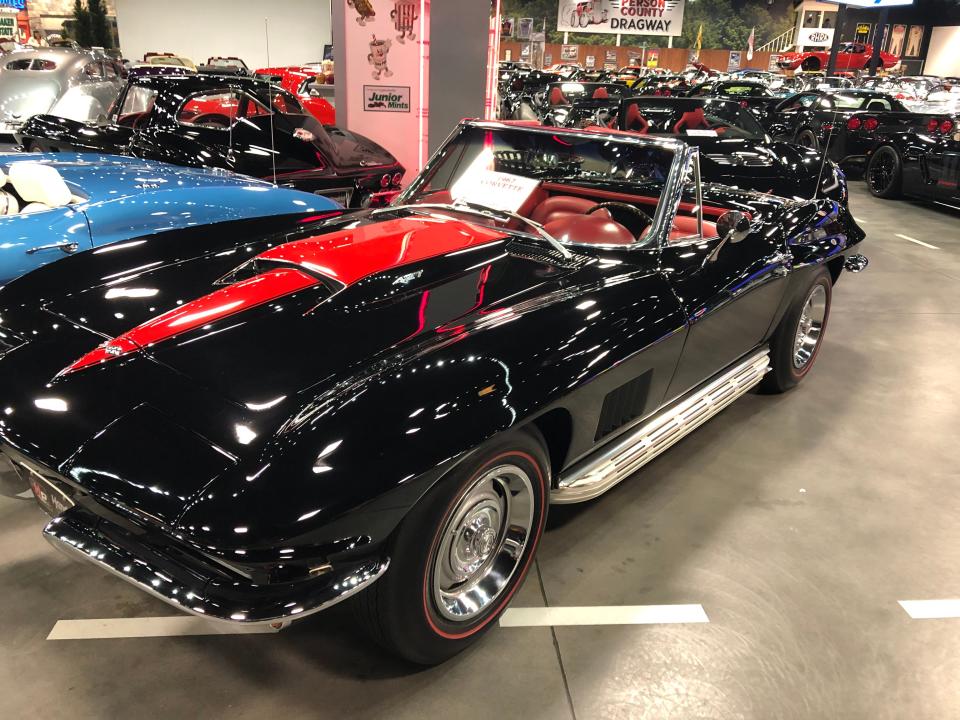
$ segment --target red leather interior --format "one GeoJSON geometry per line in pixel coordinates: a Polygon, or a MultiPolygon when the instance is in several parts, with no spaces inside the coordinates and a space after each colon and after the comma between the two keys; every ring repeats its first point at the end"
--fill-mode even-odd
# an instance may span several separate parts
{"type": "MultiPolygon", "coordinates": [[[[547,198],[538,204],[529,216],[531,220],[544,225],[562,219],[583,215],[591,208],[597,204],[596,200],[566,195],[556,195],[547,198]]],[[[601,210],[597,213],[605,212],[601,210]]]]}
{"type": "Polygon", "coordinates": [[[549,97],[549,103],[552,105],[564,105],[569,104],[569,102],[559,87],[555,87],[551,89],[549,97]]]}
{"type": "Polygon", "coordinates": [[[609,93],[605,87],[600,87],[595,90],[592,95],[592,99],[609,99],[609,93]]]}
{"type": "Polygon", "coordinates": [[[640,134],[647,134],[649,129],[649,124],[636,105],[629,105],[626,114],[625,125],[624,129],[633,132],[640,134]]]}
{"type": "Polygon", "coordinates": [[[679,134],[684,130],[709,129],[710,126],[705,116],[702,108],[698,107],[691,111],[684,113],[678,122],[673,126],[673,134],[679,134]]]}
{"type": "Polygon", "coordinates": [[[630,245],[635,242],[635,237],[627,228],[612,220],[608,213],[601,210],[589,215],[574,215],[552,221],[545,225],[545,230],[562,242],[593,244],[630,245]]]}

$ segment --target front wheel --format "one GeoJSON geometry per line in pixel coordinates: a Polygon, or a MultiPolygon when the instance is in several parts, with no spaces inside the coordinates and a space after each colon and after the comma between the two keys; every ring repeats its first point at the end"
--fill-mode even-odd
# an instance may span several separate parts
{"type": "Polygon", "coordinates": [[[899,197],[902,185],[902,161],[896,150],[889,146],[882,146],[875,151],[871,157],[867,167],[866,176],[867,185],[870,192],[874,197],[889,199],[899,197]]]}
{"type": "Polygon", "coordinates": [[[491,442],[445,477],[411,510],[396,533],[390,547],[391,566],[385,575],[358,597],[355,607],[360,621],[381,645],[412,662],[429,665],[441,662],[464,650],[490,628],[506,607],[528,572],[545,525],[549,487],[549,466],[542,438],[535,432],[515,431],[491,442]]]}
{"type": "Polygon", "coordinates": [[[828,321],[832,296],[832,283],[830,273],[822,266],[816,272],[803,293],[798,295],[785,314],[772,340],[770,356],[771,368],[761,383],[760,388],[763,392],[776,393],[785,392],[800,383],[813,367],[820,349],[828,321]]]}

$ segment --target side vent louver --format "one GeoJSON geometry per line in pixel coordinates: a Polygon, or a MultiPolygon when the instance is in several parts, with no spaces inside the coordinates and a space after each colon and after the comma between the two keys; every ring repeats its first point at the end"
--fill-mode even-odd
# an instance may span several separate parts
{"type": "Polygon", "coordinates": [[[595,441],[604,437],[638,417],[642,414],[649,391],[652,370],[647,372],[612,391],[605,397],[602,407],[595,437],[595,441]]]}

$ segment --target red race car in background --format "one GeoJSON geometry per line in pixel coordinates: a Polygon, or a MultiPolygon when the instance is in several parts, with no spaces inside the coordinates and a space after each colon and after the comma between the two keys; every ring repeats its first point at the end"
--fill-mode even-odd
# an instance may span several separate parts
{"type": "MultiPolygon", "coordinates": [[[[790,52],[782,54],[777,64],[781,68],[795,70],[814,71],[827,68],[829,58],[829,50],[817,50],[802,52],[790,52]]],[[[873,54],[873,47],[867,44],[850,42],[840,44],[837,56],[836,65],[836,70],[861,70],[867,67],[873,54]]],[[[889,69],[900,63],[900,58],[885,52],[880,52],[881,68],[889,69]]]]}
{"type": "Polygon", "coordinates": [[[336,121],[333,88],[333,74],[324,74],[318,64],[298,66],[263,68],[255,71],[255,76],[271,78],[289,92],[293,93],[305,108],[324,125],[334,125],[336,121]]]}

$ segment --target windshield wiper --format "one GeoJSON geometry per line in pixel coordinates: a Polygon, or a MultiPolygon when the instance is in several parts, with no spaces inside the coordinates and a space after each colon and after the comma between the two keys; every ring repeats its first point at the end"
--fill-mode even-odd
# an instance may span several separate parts
{"type": "Polygon", "coordinates": [[[398,210],[407,210],[415,213],[433,209],[449,210],[479,216],[499,222],[504,222],[510,219],[519,221],[533,228],[539,236],[545,240],[566,259],[573,258],[572,253],[558,240],[551,235],[541,224],[514,212],[503,210],[497,210],[481,205],[458,200],[453,203],[417,203],[395,206],[389,206],[372,211],[371,216],[398,210]]]}

